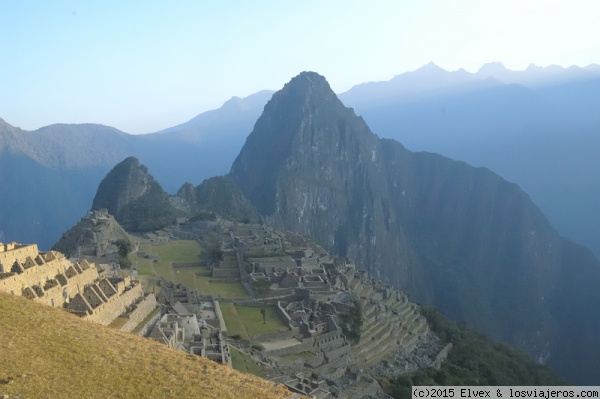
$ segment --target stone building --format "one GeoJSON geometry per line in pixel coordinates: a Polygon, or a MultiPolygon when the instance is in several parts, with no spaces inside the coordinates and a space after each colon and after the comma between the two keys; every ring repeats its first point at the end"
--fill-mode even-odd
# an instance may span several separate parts
{"type": "MultiPolygon", "coordinates": [[[[211,311],[202,306],[190,303],[177,302],[165,313],[154,327],[147,337],[162,343],[172,348],[210,359],[219,363],[231,366],[231,357],[228,345],[223,339],[223,334],[219,323],[215,326],[213,322],[220,321],[216,315],[215,308],[211,311]],[[209,314],[213,316],[208,318],[209,314]]],[[[212,306],[218,307],[218,304],[212,306]]]]}
{"type": "MultiPolygon", "coordinates": [[[[56,251],[40,252],[35,244],[27,245],[14,243],[6,244],[0,243],[0,290],[15,295],[21,295],[38,302],[54,307],[59,307],[88,320],[107,325],[134,305],[145,299],[141,284],[128,278],[102,278],[96,265],[85,260],[75,263],[70,261],[61,253],[56,251]]],[[[147,314],[154,309],[148,308],[147,314]]]]}

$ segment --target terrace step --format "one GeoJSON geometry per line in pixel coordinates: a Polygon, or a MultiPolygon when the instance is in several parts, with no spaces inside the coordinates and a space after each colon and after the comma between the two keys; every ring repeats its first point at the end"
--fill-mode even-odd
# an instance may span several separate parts
{"type": "Polygon", "coordinates": [[[360,353],[368,353],[372,351],[378,347],[383,340],[387,339],[390,335],[394,335],[393,330],[388,324],[385,329],[380,330],[377,336],[372,336],[370,340],[364,347],[360,349],[360,353]]]}
{"type": "Polygon", "coordinates": [[[365,318],[369,318],[370,315],[376,310],[377,306],[376,304],[371,302],[367,302],[367,303],[363,305],[363,317],[365,318]]]}
{"type": "Polygon", "coordinates": [[[385,339],[380,342],[377,347],[376,347],[365,355],[364,359],[366,364],[371,364],[375,363],[383,358],[390,352],[398,346],[397,342],[397,338],[395,334],[392,334],[385,339]]]}
{"type": "Polygon", "coordinates": [[[358,345],[356,346],[361,347],[365,345],[369,344],[374,336],[384,329],[385,329],[388,324],[389,323],[383,323],[377,322],[369,329],[368,330],[364,330],[361,334],[361,339],[358,345]]]}

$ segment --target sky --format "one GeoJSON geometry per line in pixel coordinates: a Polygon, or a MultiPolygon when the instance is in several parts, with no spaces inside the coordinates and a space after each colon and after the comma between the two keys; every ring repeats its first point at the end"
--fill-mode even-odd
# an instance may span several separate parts
{"type": "Polygon", "coordinates": [[[500,61],[509,69],[522,70],[532,63],[536,65],[586,66],[600,61],[600,0],[487,0],[301,1],[205,1],[201,0],[153,1],[0,0],[0,117],[10,124],[30,131],[54,123],[101,123],[133,134],[153,132],[182,123],[203,112],[219,107],[232,96],[244,97],[264,89],[277,90],[301,71],[312,70],[326,77],[335,92],[341,93],[362,82],[389,80],[399,74],[417,69],[430,62],[450,71],[462,68],[475,73],[484,63],[500,61]]]}

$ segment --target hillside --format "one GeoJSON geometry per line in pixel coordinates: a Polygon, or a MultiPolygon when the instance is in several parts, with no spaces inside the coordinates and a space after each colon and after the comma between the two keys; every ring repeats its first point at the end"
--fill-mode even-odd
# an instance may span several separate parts
{"type": "Polygon", "coordinates": [[[477,166],[487,167],[508,180],[516,183],[529,194],[560,233],[586,246],[600,256],[600,240],[597,233],[600,227],[600,178],[597,172],[597,155],[600,150],[600,137],[598,133],[600,118],[595,106],[600,100],[600,76],[593,66],[585,68],[573,67],[565,69],[555,66],[544,68],[530,66],[526,71],[510,71],[498,63],[484,65],[476,74],[462,70],[450,72],[431,64],[414,71],[399,75],[390,80],[358,85],[339,96],[343,103],[365,119],[372,131],[383,137],[397,140],[410,150],[433,152],[477,166]]]}
{"type": "Polygon", "coordinates": [[[308,235],[335,255],[353,257],[357,264],[385,282],[408,291],[416,301],[436,306],[447,316],[457,321],[464,321],[497,339],[517,346],[573,382],[596,383],[600,346],[590,335],[600,327],[600,318],[592,305],[600,300],[596,287],[600,282],[600,263],[586,250],[562,238],[521,188],[484,168],[477,168],[432,153],[412,153],[396,141],[377,138],[362,119],[339,101],[323,77],[311,72],[303,72],[274,94],[232,167],[231,176],[268,222],[277,228],[297,231],[308,235]]]}
{"type": "Polygon", "coordinates": [[[3,236],[17,241],[38,243],[40,248],[47,249],[89,209],[100,181],[114,165],[129,156],[137,157],[154,172],[155,177],[168,192],[173,193],[186,181],[198,184],[211,176],[226,174],[271,92],[264,91],[245,98],[234,97],[219,109],[203,113],[183,124],[155,134],[131,135],[110,127],[96,124],[55,124],[32,131],[21,130],[0,119],[0,190],[3,194],[0,212],[0,241],[3,236]]]}
{"type": "Polygon", "coordinates": [[[170,349],[163,345],[134,335],[120,332],[84,321],[62,310],[35,303],[23,297],[13,296],[0,293],[0,335],[4,337],[0,343],[0,394],[10,397],[93,398],[234,398],[284,398],[290,392],[269,382],[247,374],[240,373],[211,361],[170,349]]]}

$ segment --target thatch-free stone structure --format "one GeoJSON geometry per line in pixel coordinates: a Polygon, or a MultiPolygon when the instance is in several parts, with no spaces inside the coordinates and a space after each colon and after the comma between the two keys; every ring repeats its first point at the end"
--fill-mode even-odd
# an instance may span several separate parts
{"type": "MultiPolygon", "coordinates": [[[[36,244],[0,243],[0,290],[15,295],[21,295],[33,300],[54,307],[61,307],[85,319],[107,325],[120,315],[126,313],[138,304],[147,299],[152,303],[152,298],[145,298],[140,284],[128,278],[107,278],[101,276],[96,265],[84,259],[74,264],[61,253],[56,251],[40,252],[36,244]]],[[[143,308],[148,309],[148,313],[153,310],[150,305],[143,308]]]]}

